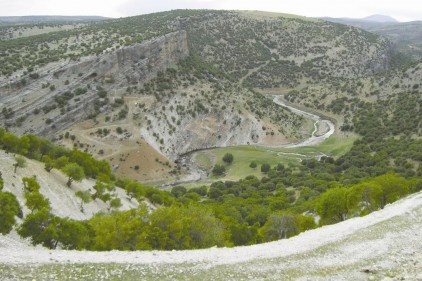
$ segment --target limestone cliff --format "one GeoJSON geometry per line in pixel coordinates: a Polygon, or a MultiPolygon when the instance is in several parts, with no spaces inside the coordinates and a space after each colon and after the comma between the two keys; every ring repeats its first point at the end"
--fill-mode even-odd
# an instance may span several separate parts
{"type": "Polygon", "coordinates": [[[84,57],[75,62],[64,62],[46,66],[38,72],[39,78],[34,79],[29,77],[25,77],[26,83],[12,81],[0,87],[0,106],[12,114],[2,114],[0,118],[1,126],[6,126],[16,133],[22,134],[27,132],[47,136],[53,136],[49,133],[64,129],[79,121],[84,120],[92,114],[95,105],[99,111],[104,111],[105,99],[98,96],[98,86],[108,92],[120,91],[128,86],[142,85],[146,81],[156,76],[157,72],[162,71],[188,56],[189,52],[186,31],[178,31],[133,45],[114,50],[109,50],[98,56],[84,57]],[[59,103],[63,99],[67,101],[65,105],[59,103]],[[66,96],[72,96],[66,100],[65,93],[71,93],[66,96]],[[37,114],[43,110],[43,114],[37,114]]]}

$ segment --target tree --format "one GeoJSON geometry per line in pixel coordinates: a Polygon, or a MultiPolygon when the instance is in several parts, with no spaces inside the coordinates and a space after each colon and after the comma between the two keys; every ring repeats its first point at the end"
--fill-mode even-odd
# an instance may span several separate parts
{"type": "Polygon", "coordinates": [[[43,209],[28,215],[27,216],[24,221],[19,227],[17,231],[20,236],[24,238],[30,237],[32,245],[42,244],[42,245],[51,249],[55,247],[56,243],[57,235],[55,224],[54,216],[51,214],[49,209],[43,209]]]}
{"type": "Polygon", "coordinates": [[[12,193],[8,192],[0,192],[0,233],[4,235],[8,234],[12,229],[16,222],[15,217],[19,215],[21,211],[19,204],[16,198],[12,193]]]}
{"type": "Polygon", "coordinates": [[[276,169],[276,170],[280,172],[285,170],[285,166],[281,163],[278,163],[276,169]]]}
{"type": "Polygon", "coordinates": [[[4,181],[3,180],[1,170],[0,173],[0,192],[1,192],[4,186],[4,181]]]}
{"type": "Polygon", "coordinates": [[[14,172],[16,173],[18,167],[21,168],[25,167],[26,165],[26,161],[24,157],[19,155],[18,154],[15,158],[15,162],[16,161],[13,166],[14,166],[14,172]]]}
{"type": "Polygon", "coordinates": [[[78,164],[74,163],[69,163],[71,164],[67,164],[63,169],[64,173],[68,176],[67,186],[70,187],[73,180],[80,182],[85,176],[84,171],[78,164]]]}
{"type": "Polygon", "coordinates": [[[208,195],[210,199],[217,199],[223,195],[223,193],[219,188],[211,186],[209,189],[208,195]]]}
{"type": "Polygon", "coordinates": [[[49,156],[45,156],[44,158],[44,162],[45,166],[44,169],[48,172],[49,172],[53,169],[55,165],[54,166],[54,162],[49,156]]]}
{"type": "Polygon", "coordinates": [[[2,139],[3,149],[7,151],[8,152],[17,152],[17,148],[19,144],[19,138],[11,133],[7,132],[2,136],[2,139]]]}
{"type": "Polygon", "coordinates": [[[374,178],[374,182],[379,184],[381,187],[381,189],[375,197],[376,203],[377,201],[382,210],[385,206],[385,205],[393,202],[401,198],[405,195],[409,193],[410,188],[410,184],[406,179],[395,174],[390,173],[374,178]]]}
{"type": "Polygon", "coordinates": [[[40,188],[40,186],[36,180],[35,176],[31,177],[23,177],[22,180],[24,187],[25,192],[38,192],[40,188]]]}
{"type": "Polygon", "coordinates": [[[186,194],[187,193],[187,189],[183,186],[176,186],[172,188],[171,193],[171,194],[177,198],[179,198],[186,194]]]}
{"type": "Polygon", "coordinates": [[[188,208],[175,206],[160,208],[153,212],[150,217],[151,225],[150,232],[147,238],[149,244],[154,248],[165,250],[176,249],[190,249],[205,248],[213,246],[222,246],[225,242],[227,234],[221,221],[215,217],[211,211],[203,206],[189,205],[188,208]]]}
{"type": "Polygon", "coordinates": [[[230,227],[229,226],[231,236],[231,240],[234,244],[236,246],[247,245],[251,245],[256,243],[257,242],[258,230],[258,224],[252,225],[254,226],[249,226],[248,223],[244,222],[245,223],[239,223],[235,221],[229,223],[230,227]]]}
{"type": "Polygon", "coordinates": [[[349,212],[353,212],[357,215],[367,214],[368,213],[379,209],[378,203],[375,201],[375,197],[377,197],[380,193],[382,188],[379,184],[372,181],[364,181],[349,188],[347,196],[347,205],[349,212]]]}
{"type": "MultiPolygon", "coordinates": [[[[19,142],[17,146],[17,150],[16,152],[22,155],[27,155],[29,151],[30,146],[30,142],[31,142],[29,137],[25,135],[19,139],[19,142]]],[[[34,153],[36,150],[36,146],[34,149],[34,153]]]]}
{"type": "Polygon", "coordinates": [[[253,161],[253,162],[250,163],[249,167],[253,169],[255,169],[257,167],[257,163],[253,161]]]}
{"type": "Polygon", "coordinates": [[[231,153],[227,153],[223,156],[222,160],[227,164],[231,164],[233,162],[234,158],[232,154],[231,153]]]}
{"type": "Polygon", "coordinates": [[[40,139],[39,149],[40,151],[40,160],[43,160],[44,155],[45,155],[50,152],[54,149],[54,147],[48,140],[44,139],[40,139]]]}
{"type": "Polygon", "coordinates": [[[213,169],[212,172],[214,176],[219,176],[223,175],[226,171],[225,167],[222,165],[216,164],[213,169]]]}
{"type": "Polygon", "coordinates": [[[137,209],[133,209],[126,211],[109,214],[97,214],[89,221],[89,225],[94,234],[92,238],[93,243],[92,248],[94,250],[135,250],[138,248],[147,249],[151,248],[144,240],[139,242],[139,239],[145,236],[141,234],[147,231],[148,227],[148,210],[144,205],[140,205],[137,209]]]}
{"type": "Polygon", "coordinates": [[[108,210],[110,211],[111,209],[116,210],[122,206],[122,204],[120,198],[114,198],[109,201],[109,206],[108,210]]]}
{"type": "Polygon", "coordinates": [[[95,185],[93,187],[95,191],[95,192],[92,197],[94,199],[98,198],[105,202],[106,202],[111,199],[110,193],[106,192],[108,191],[111,191],[115,189],[115,187],[110,183],[105,182],[98,180],[97,180],[95,185]]]}
{"type": "Polygon", "coordinates": [[[125,187],[126,192],[129,196],[130,201],[131,200],[135,197],[135,198],[139,199],[140,197],[145,195],[145,189],[141,184],[134,181],[130,181],[125,187]]]}
{"type": "Polygon", "coordinates": [[[89,232],[87,228],[86,223],[74,220],[67,218],[57,218],[58,222],[56,231],[57,235],[56,244],[60,244],[61,248],[69,250],[74,249],[80,250],[88,247],[90,240],[89,232]]]}
{"type": "Polygon", "coordinates": [[[26,238],[30,237],[33,245],[40,244],[51,249],[55,249],[59,244],[65,249],[81,249],[86,248],[89,242],[89,234],[87,228],[83,223],[66,218],[61,218],[53,215],[50,210],[45,208],[28,215],[18,229],[18,233],[21,237],[26,238]]]}
{"type": "Polygon", "coordinates": [[[348,189],[343,187],[330,188],[319,197],[319,201],[316,206],[316,210],[320,216],[322,224],[327,224],[334,223],[345,220],[347,215],[349,211],[348,206],[348,189]]]}
{"type": "Polygon", "coordinates": [[[65,166],[69,164],[69,158],[66,156],[62,156],[54,160],[54,168],[61,169],[65,167],[65,166]]]}
{"type": "Polygon", "coordinates": [[[205,186],[200,186],[202,187],[196,187],[189,189],[188,193],[196,193],[201,196],[206,196],[207,194],[207,190],[209,189],[205,186]]]}
{"type": "Polygon", "coordinates": [[[262,230],[264,237],[266,241],[270,241],[282,239],[285,239],[297,233],[297,226],[294,219],[293,215],[289,214],[271,214],[269,217],[262,230]]]}
{"type": "Polygon", "coordinates": [[[84,210],[83,205],[84,203],[88,203],[92,200],[92,196],[89,190],[82,191],[80,190],[76,192],[76,196],[80,198],[81,199],[80,208],[80,209],[83,214],[84,210]]]}
{"type": "Polygon", "coordinates": [[[261,172],[264,173],[268,173],[270,169],[271,168],[269,164],[265,163],[261,165],[261,172]]]}
{"type": "Polygon", "coordinates": [[[30,158],[39,160],[41,156],[40,149],[41,143],[41,139],[33,135],[29,134],[22,137],[21,138],[21,144],[24,137],[27,138],[28,147],[27,150],[27,157],[30,158]]]}
{"type": "Polygon", "coordinates": [[[45,198],[42,194],[37,191],[33,192],[26,192],[24,195],[26,201],[25,204],[31,212],[32,213],[36,210],[40,210],[44,208],[46,209],[50,209],[50,204],[49,200],[45,198]]]}

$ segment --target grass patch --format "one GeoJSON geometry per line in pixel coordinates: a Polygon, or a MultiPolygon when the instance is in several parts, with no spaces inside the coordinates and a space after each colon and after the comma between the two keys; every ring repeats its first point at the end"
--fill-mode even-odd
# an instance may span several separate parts
{"type": "Polygon", "coordinates": [[[260,170],[260,166],[265,163],[274,166],[282,162],[284,165],[295,164],[299,163],[304,157],[299,155],[287,154],[277,149],[249,146],[238,146],[236,147],[219,148],[212,151],[215,155],[218,164],[223,164],[222,157],[227,153],[232,153],[234,157],[234,162],[230,165],[226,165],[226,175],[225,180],[237,180],[245,177],[249,175],[254,175],[260,178],[264,175],[260,170]],[[257,165],[256,169],[248,166],[254,161],[257,165]]]}
{"type": "Polygon", "coordinates": [[[302,154],[313,153],[322,153],[332,157],[337,158],[343,155],[349,151],[353,145],[354,141],[358,140],[358,135],[351,134],[348,136],[334,135],[329,138],[319,145],[317,146],[301,147],[297,148],[283,149],[280,150],[287,152],[294,152],[302,154]]]}
{"type": "Polygon", "coordinates": [[[212,157],[214,157],[207,151],[203,151],[196,153],[194,157],[194,161],[201,169],[208,170],[212,169],[213,165],[213,161],[212,157]]]}
{"type": "MultiPolygon", "coordinates": [[[[272,168],[279,163],[281,163],[286,166],[293,164],[298,164],[302,159],[315,158],[323,155],[327,155],[336,158],[344,154],[349,151],[357,137],[356,135],[344,136],[334,135],[318,146],[291,148],[270,148],[255,146],[240,146],[220,148],[200,152],[195,156],[195,160],[201,168],[211,170],[214,162],[217,164],[223,164],[226,168],[226,176],[222,177],[213,177],[206,181],[208,183],[217,180],[238,180],[244,178],[249,175],[253,175],[259,178],[265,176],[260,170],[260,166],[265,163],[269,164],[272,168]],[[233,164],[227,165],[221,160],[226,153],[232,153],[234,158],[233,164]],[[256,162],[257,168],[249,168],[250,162],[256,162]]],[[[201,181],[200,185],[205,183],[201,181]]]]}

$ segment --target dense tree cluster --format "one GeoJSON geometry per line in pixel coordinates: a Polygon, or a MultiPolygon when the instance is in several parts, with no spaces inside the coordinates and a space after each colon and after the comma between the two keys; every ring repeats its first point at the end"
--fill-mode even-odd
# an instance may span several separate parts
{"type": "MultiPolygon", "coordinates": [[[[45,163],[46,169],[48,171],[54,168],[61,169],[66,172],[70,180],[80,180],[85,176],[93,178],[96,178],[101,175],[109,178],[113,177],[109,164],[104,161],[95,160],[90,154],[80,151],[76,149],[70,150],[64,148],[53,144],[45,139],[39,138],[33,135],[26,135],[19,137],[0,128],[0,147],[9,153],[16,153],[23,156],[40,161],[45,163]]],[[[17,156],[15,168],[23,166],[23,159],[19,156],[17,156]]]]}
{"type": "Polygon", "coordinates": [[[15,216],[20,216],[21,212],[21,210],[18,202],[16,198],[12,193],[8,192],[1,192],[0,190],[0,218],[1,222],[0,227],[0,233],[4,235],[5,234],[9,233],[12,229],[16,222],[15,216]]]}

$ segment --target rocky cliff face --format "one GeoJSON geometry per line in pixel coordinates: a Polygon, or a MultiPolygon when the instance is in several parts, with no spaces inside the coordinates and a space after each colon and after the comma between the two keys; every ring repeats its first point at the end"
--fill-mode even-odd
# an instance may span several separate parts
{"type": "MultiPolygon", "coordinates": [[[[156,118],[152,115],[148,115],[149,120],[152,120],[154,130],[150,131],[145,128],[141,128],[141,135],[150,145],[170,159],[175,160],[187,153],[198,150],[219,147],[255,144],[261,143],[265,137],[266,132],[262,129],[264,124],[259,121],[251,114],[246,114],[240,115],[236,112],[226,111],[218,111],[200,115],[195,118],[188,117],[181,119],[182,121],[175,133],[172,133],[165,121],[160,118],[156,118]],[[165,141],[161,143],[155,136],[159,135],[165,141]]],[[[170,111],[165,113],[171,115],[170,111]]]]}
{"type": "Polygon", "coordinates": [[[119,91],[129,86],[139,86],[150,79],[156,76],[157,72],[162,71],[181,60],[187,57],[189,53],[186,32],[178,31],[137,44],[119,49],[115,51],[109,51],[99,56],[85,57],[76,62],[57,63],[43,68],[38,73],[40,78],[25,77],[26,83],[18,82],[6,83],[0,90],[0,105],[4,112],[0,117],[1,126],[5,126],[16,133],[22,134],[27,132],[47,136],[52,132],[64,129],[71,125],[92,115],[95,106],[97,111],[103,111],[107,105],[107,98],[101,97],[98,93],[100,88],[107,92],[119,91]],[[45,114],[37,114],[41,111],[45,114]]]}

